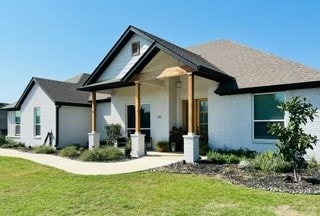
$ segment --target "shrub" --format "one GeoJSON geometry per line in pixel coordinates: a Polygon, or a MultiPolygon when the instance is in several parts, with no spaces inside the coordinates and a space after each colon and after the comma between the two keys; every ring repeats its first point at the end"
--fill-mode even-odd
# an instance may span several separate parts
{"type": "Polygon", "coordinates": [[[119,124],[109,124],[105,126],[106,140],[106,144],[111,146],[115,144],[117,140],[117,138],[121,136],[121,125],[119,124]]]}
{"type": "Polygon", "coordinates": [[[239,148],[241,149],[227,149],[229,150],[223,149],[217,149],[216,151],[223,154],[232,154],[242,158],[256,158],[254,157],[258,154],[256,152],[251,150],[245,149],[239,148]]]}
{"type": "Polygon", "coordinates": [[[73,146],[69,146],[62,149],[59,153],[60,156],[65,157],[71,158],[75,158],[79,157],[80,154],[77,148],[78,147],[71,145],[73,146]]]}
{"type": "Polygon", "coordinates": [[[214,151],[209,151],[207,155],[208,160],[214,162],[212,163],[221,164],[238,164],[240,162],[241,158],[233,154],[230,154],[222,153],[214,151]]]}
{"type": "Polygon", "coordinates": [[[318,168],[319,168],[320,163],[319,165],[319,163],[313,155],[307,162],[308,165],[306,166],[311,169],[318,168]]]}
{"type": "Polygon", "coordinates": [[[256,169],[263,170],[261,171],[283,172],[287,172],[291,170],[292,170],[292,165],[290,162],[286,162],[280,155],[274,152],[270,151],[267,151],[263,153],[257,155],[256,158],[251,161],[252,166],[256,169]]]}
{"type": "Polygon", "coordinates": [[[127,145],[126,143],[125,150],[125,156],[128,158],[132,157],[131,156],[132,145],[131,138],[128,138],[127,145]]]}
{"type": "Polygon", "coordinates": [[[80,156],[80,159],[84,161],[103,161],[118,160],[123,158],[123,153],[118,149],[112,146],[106,146],[108,147],[97,149],[91,150],[87,150],[83,152],[80,156]]]}
{"type": "Polygon", "coordinates": [[[206,155],[210,149],[209,146],[208,142],[204,141],[200,141],[199,144],[199,151],[200,155],[206,155]]]}
{"type": "Polygon", "coordinates": [[[40,146],[33,149],[34,154],[35,153],[42,154],[55,154],[56,152],[56,151],[53,147],[49,146],[47,146],[43,145],[45,146],[40,146]]]}
{"type": "Polygon", "coordinates": [[[168,141],[158,141],[157,144],[158,151],[163,152],[168,152],[170,150],[169,143],[168,141]]]}
{"type": "Polygon", "coordinates": [[[4,144],[8,143],[7,142],[6,137],[4,136],[0,136],[0,147],[4,144]]]}

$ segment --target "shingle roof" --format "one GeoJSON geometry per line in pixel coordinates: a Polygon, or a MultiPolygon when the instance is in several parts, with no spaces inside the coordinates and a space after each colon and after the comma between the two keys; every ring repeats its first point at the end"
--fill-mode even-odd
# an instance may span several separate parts
{"type": "Polygon", "coordinates": [[[207,61],[206,59],[199,55],[184,48],[178,46],[165,40],[147,32],[136,27],[131,27],[134,29],[142,33],[155,41],[161,45],[172,51],[180,56],[185,59],[199,66],[202,66],[207,68],[227,75],[226,73],[225,73],[220,69],[212,62],[207,61]]]}
{"type": "Polygon", "coordinates": [[[221,40],[187,48],[192,52],[196,53],[215,65],[226,73],[235,78],[237,88],[242,89],[268,86],[283,85],[301,83],[320,81],[320,71],[301,64],[297,63],[278,57],[226,40],[221,40]]]}
{"type": "MultiPolygon", "coordinates": [[[[14,109],[19,109],[24,100],[34,85],[34,84],[38,84],[39,86],[55,104],[63,104],[83,106],[90,106],[90,102],[88,101],[90,93],[76,90],[83,85],[90,75],[88,74],[82,74],[78,79],[78,83],[73,83],[65,81],[59,81],[40,78],[36,77],[32,78],[24,92],[14,107],[14,109]]],[[[9,109],[13,109],[10,105],[9,109]]]]}
{"type": "Polygon", "coordinates": [[[77,83],[58,81],[39,78],[34,78],[35,81],[46,93],[55,103],[60,103],[81,104],[87,105],[91,104],[88,101],[90,93],[78,91],[77,89],[83,85],[83,84],[89,76],[89,74],[82,74],[81,77],[77,83]]]}

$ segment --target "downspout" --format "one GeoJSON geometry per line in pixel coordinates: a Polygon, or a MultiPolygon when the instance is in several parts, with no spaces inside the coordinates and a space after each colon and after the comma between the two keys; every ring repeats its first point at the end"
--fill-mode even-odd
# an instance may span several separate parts
{"type": "Polygon", "coordinates": [[[59,111],[61,107],[61,105],[56,105],[56,136],[55,136],[56,138],[55,147],[58,147],[59,145],[59,111]]]}

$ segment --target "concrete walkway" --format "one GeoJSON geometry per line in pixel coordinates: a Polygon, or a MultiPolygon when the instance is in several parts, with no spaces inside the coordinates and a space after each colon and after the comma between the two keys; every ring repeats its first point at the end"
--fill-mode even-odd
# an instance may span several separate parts
{"type": "Polygon", "coordinates": [[[128,173],[147,170],[154,168],[171,164],[183,160],[183,154],[167,153],[152,152],[148,152],[147,156],[137,159],[121,162],[111,162],[107,163],[99,162],[85,162],[61,157],[54,155],[42,154],[38,154],[26,152],[16,151],[18,150],[6,149],[0,148],[0,156],[16,157],[25,159],[29,160],[45,165],[57,168],[65,171],[70,173],[82,175],[106,175],[128,173]]]}

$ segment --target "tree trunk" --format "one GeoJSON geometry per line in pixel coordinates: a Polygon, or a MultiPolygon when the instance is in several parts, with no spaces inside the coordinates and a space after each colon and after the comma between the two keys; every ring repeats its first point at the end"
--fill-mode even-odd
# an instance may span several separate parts
{"type": "Polygon", "coordinates": [[[295,182],[299,182],[300,180],[298,173],[296,160],[294,160],[294,165],[293,170],[294,180],[295,182]]]}

